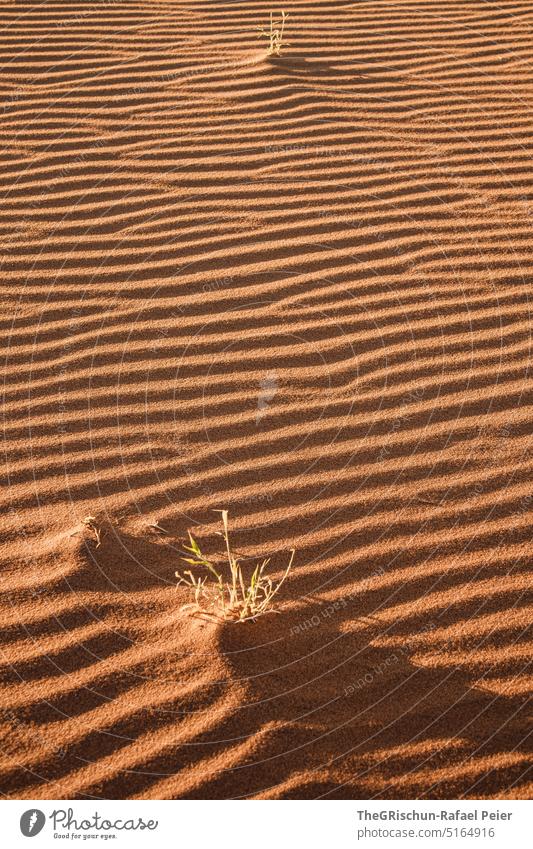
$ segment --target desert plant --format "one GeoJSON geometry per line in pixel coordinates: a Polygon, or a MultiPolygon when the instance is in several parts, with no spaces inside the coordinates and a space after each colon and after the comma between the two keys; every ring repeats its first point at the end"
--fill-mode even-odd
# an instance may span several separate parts
{"type": "Polygon", "coordinates": [[[289,562],[281,579],[276,584],[264,572],[271,559],[266,559],[256,566],[250,578],[246,580],[239,560],[232,552],[229,538],[228,519],[228,510],[221,510],[224,531],[218,534],[224,538],[229,569],[229,578],[224,576],[216,567],[211,559],[203,554],[198,543],[189,531],[189,545],[184,546],[189,556],[181,558],[189,565],[207,570],[209,574],[204,577],[195,577],[190,570],[175,573],[179,580],[177,586],[185,585],[190,589],[194,597],[194,601],[182,606],[182,610],[188,609],[208,616],[216,620],[242,622],[254,619],[265,613],[275,612],[273,606],[273,600],[286,578],[292,566],[295,550],[291,551],[289,562]]]}
{"type": "Polygon", "coordinates": [[[268,55],[273,55],[280,56],[282,47],[287,46],[283,41],[285,22],[288,17],[287,13],[281,11],[281,18],[275,19],[272,11],[270,14],[270,28],[258,27],[259,31],[258,37],[263,37],[268,39],[269,43],[268,55]]]}
{"type": "Polygon", "coordinates": [[[96,544],[96,548],[100,547],[101,541],[101,529],[98,524],[96,517],[92,516],[87,516],[82,520],[84,525],[93,533],[96,544]]]}

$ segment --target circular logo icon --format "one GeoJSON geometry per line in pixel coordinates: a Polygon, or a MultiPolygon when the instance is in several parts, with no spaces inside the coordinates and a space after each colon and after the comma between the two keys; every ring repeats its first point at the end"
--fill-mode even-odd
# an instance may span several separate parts
{"type": "Polygon", "coordinates": [[[20,819],[20,829],[23,835],[27,837],[33,837],[40,833],[45,824],[46,818],[44,813],[38,809],[29,809],[23,813],[20,819]]]}

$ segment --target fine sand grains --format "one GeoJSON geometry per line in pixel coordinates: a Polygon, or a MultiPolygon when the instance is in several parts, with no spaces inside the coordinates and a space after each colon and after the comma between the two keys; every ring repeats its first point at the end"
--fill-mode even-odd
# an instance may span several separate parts
{"type": "Polygon", "coordinates": [[[0,496],[1,793],[15,798],[389,798],[524,797],[531,794],[531,436],[533,13],[530,2],[288,2],[282,55],[270,55],[257,27],[268,27],[271,6],[253,2],[50,2],[0,4],[0,279],[2,314],[4,468],[0,496]],[[201,620],[180,609],[190,598],[174,577],[189,530],[209,557],[218,551],[221,509],[230,510],[232,543],[244,567],[270,557],[269,574],[278,582],[294,547],[294,564],[276,599],[278,612],[240,625],[201,620]]]}

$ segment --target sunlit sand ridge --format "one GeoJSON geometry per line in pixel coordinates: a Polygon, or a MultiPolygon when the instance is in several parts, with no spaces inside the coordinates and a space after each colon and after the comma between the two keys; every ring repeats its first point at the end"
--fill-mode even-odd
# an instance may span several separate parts
{"type": "Polygon", "coordinates": [[[272,56],[257,27],[268,26],[271,7],[261,2],[102,2],[1,4],[0,149],[0,283],[2,300],[4,465],[1,510],[1,791],[15,798],[522,798],[531,795],[531,473],[532,87],[533,13],[530,2],[285,2],[287,48],[272,56]],[[249,564],[270,556],[272,575],[280,580],[291,548],[297,552],[274,613],[240,625],[196,618],[181,609],[190,597],[174,578],[188,529],[208,552],[220,551],[220,509],[229,509],[233,543],[249,564]]]}

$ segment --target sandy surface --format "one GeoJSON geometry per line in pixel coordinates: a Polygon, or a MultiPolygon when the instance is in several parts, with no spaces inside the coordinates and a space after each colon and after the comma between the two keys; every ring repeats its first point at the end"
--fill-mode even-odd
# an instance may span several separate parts
{"type": "Polygon", "coordinates": [[[0,268],[3,382],[3,465],[1,497],[1,791],[16,798],[347,798],[528,797],[532,790],[531,713],[531,389],[533,13],[530,2],[287,2],[289,47],[281,58],[269,58],[255,28],[267,21],[270,5],[262,2],[52,2],[2,3],[0,19],[0,268]],[[270,555],[277,576],[295,546],[295,566],[280,595],[279,613],[241,626],[199,621],[179,610],[189,596],[174,586],[182,540],[190,528],[209,552],[217,551],[218,509],[229,508],[235,547],[248,558],[270,555]],[[100,547],[82,520],[91,514],[102,531],[100,547]]]}

